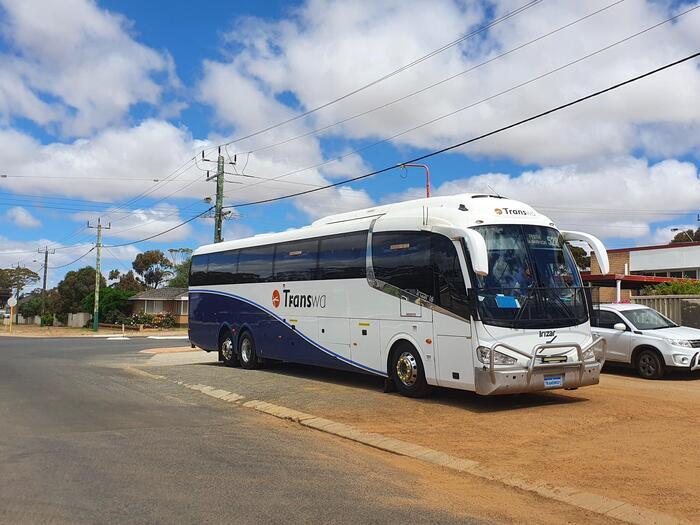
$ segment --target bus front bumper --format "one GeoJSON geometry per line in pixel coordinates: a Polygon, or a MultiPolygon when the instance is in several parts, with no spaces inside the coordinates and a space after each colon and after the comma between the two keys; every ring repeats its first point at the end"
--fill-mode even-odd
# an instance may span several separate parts
{"type": "Polygon", "coordinates": [[[520,393],[558,389],[570,389],[597,384],[605,359],[605,339],[595,336],[592,341],[583,348],[577,343],[544,343],[536,345],[531,352],[526,352],[504,343],[496,343],[489,353],[489,363],[475,370],[475,389],[478,394],[485,395],[520,393]],[[503,367],[496,366],[494,360],[495,350],[500,347],[506,349],[527,359],[528,363],[526,367],[513,366],[503,367]],[[561,357],[575,349],[576,358],[572,361],[567,357],[565,362],[551,362],[545,354],[546,350],[560,350],[565,352],[555,355],[561,357]],[[601,353],[594,352],[596,347],[600,347],[601,353]]]}
{"type": "Polygon", "coordinates": [[[487,367],[475,369],[475,385],[476,393],[483,395],[491,395],[521,393],[547,390],[575,388],[598,384],[602,365],[598,362],[590,362],[581,367],[554,367],[543,370],[535,370],[529,374],[527,369],[511,369],[497,370],[492,373],[487,367]]]}

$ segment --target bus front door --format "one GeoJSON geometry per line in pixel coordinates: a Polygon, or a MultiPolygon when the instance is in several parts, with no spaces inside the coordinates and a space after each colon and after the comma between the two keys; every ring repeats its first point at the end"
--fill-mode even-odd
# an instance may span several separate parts
{"type": "Polygon", "coordinates": [[[474,368],[471,332],[471,326],[469,322],[435,311],[433,318],[433,325],[435,336],[435,346],[437,374],[437,379],[440,386],[471,390],[475,388],[474,377],[474,368]]]}

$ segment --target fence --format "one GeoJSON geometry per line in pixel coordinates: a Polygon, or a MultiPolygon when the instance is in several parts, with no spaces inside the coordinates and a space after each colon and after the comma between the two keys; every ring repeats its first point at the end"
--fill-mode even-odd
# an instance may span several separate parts
{"type": "Polygon", "coordinates": [[[696,328],[700,328],[700,295],[658,295],[656,296],[635,296],[631,297],[631,302],[637,304],[647,306],[658,311],[678,324],[696,328]]]}

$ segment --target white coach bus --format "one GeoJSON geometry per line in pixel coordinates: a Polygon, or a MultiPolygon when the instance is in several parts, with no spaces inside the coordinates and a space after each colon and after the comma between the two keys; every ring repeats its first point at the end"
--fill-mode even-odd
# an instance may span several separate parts
{"type": "Polygon", "coordinates": [[[411,397],[424,396],[433,385],[469,390],[485,395],[580,387],[597,383],[604,360],[604,341],[592,337],[589,320],[590,304],[566,241],[584,241],[592,248],[604,274],[609,266],[604,244],[584,232],[559,231],[551,220],[523,203],[492,195],[462,194],[399,203],[325,217],[307,227],[200,247],[193,253],[189,295],[189,335],[192,344],[208,351],[218,351],[223,363],[253,369],[268,359],[370,373],[387,378],[387,386],[411,397]]]}

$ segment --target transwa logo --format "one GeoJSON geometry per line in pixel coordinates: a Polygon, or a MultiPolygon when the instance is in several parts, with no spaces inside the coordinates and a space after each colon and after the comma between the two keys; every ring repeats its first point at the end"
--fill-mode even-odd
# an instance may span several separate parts
{"type": "Polygon", "coordinates": [[[513,215],[534,216],[538,216],[534,211],[530,211],[518,209],[506,208],[495,208],[494,210],[497,215],[513,215]]]}
{"type": "MultiPolygon", "coordinates": [[[[326,308],[327,298],[325,294],[318,295],[304,294],[294,294],[288,289],[283,289],[282,293],[284,296],[284,307],[305,308],[326,308]]],[[[275,308],[279,308],[282,304],[282,296],[279,290],[274,290],[272,294],[272,304],[275,308]]]]}

